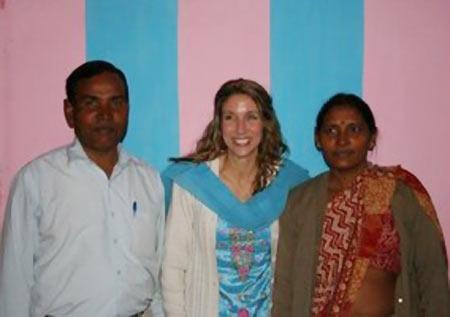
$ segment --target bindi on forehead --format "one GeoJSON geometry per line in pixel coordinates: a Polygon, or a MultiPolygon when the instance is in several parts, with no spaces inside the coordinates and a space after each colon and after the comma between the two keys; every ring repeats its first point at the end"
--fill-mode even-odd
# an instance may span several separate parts
{"type": "Polygon", "coordinates": [[[332,109],[326,114],[325,119],[326,120],[338,120],[342,121],[355,120],[362,120],[362,116],[360,112],[358,110],[351,107],[344,106],[340,106],[332,109]]]}

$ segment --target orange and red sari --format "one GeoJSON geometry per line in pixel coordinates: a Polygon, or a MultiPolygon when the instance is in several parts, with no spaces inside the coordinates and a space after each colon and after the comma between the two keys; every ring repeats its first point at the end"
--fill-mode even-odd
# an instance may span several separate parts
{"type": "Polygon", "coordinates": [[[400,239],[394,223],[391,207],[392,198],[398,181],[403,182],[412,189],[423,209],[442,234],[431,199],[423,186],[415,176],[400,167],[387,168],[371,165],[358,176],[350,187],[335,196],[328,202],[325,213],[319,250],[312,307],[312,316],[346,316],[355,300],[369,266],[388,271],[399,273],[401,269],[400,264],[400,239]]]}

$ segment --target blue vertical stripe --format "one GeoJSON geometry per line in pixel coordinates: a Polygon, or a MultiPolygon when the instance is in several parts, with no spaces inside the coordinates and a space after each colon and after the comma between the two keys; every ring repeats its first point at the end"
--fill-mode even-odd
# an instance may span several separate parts
{"type": "Polygon", "coordinates": [[[285,136],[291,149],[291,158],[310,170],[312,175],[324,170],[325,166],[320,155],[315,148],[313,140],[314,136],[313,130],[316,115],[321,105],[333,94],[340,91],[351,92],[361,95],[362,91],[364,13],[363,0],[348,0],[344,1],[324,0],[271,0],[271,85],[274,102],[282,127],[285,136]]]}
{"type": "Polygon", "coordinates": [[[135,0],[131,1],[115,0],[86,0],[86,20],[87,56],[88,60],[97,59],[104,59],[109,60],[125,72],[130,86],[130,118],[128,132],[124,144],[126,148],[136,155],[144,159],[157,168],[162,169],[167,163],[167,157],[179,155],[179,145],[178,91],[177,68],[177,0],[135,0]]]}

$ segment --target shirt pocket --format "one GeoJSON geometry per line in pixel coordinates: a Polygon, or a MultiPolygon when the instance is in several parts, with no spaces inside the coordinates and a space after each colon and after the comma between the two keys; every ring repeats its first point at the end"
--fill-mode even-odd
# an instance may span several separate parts
{"type": "Polygon", "coordinates": [[[135,200],[132,204],[132,212],[131,227],[132,235],[131,247],[134,254],[139,257],[150,258],[156,256],[158,245],[159,230],[161,230],[158,226],[160,216],[156,207],[150,203],[138,205],[140,203],[135,200]]]}

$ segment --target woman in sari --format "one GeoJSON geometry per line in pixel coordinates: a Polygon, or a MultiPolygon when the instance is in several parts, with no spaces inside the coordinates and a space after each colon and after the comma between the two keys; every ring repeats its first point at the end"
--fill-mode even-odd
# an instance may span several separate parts
{"type": "Polygon", "coordinates": [[[166,316],[210,317],[214,316],[259,317],[270,316],[273,270],[278,234],[278,218],[283,210],[289,189],[307,178],[307,172],[284,157],[288,148],[283,142],[279,124],[269,95],[263,87],[254,81],[238,79],[229,81],[222,85],[215,97],[213,118],[206,128],[193,153],[181,158],[175,159],[176,163],[170,166],[163,175],[172,185],[170,206],[167,221],[165,246],[166,251],[162,267],[162,287],[166,316]]]}
{"type": "Polygon", "coordinates": [[[315,142],[330,170],[298,186],[290,193],[284,214],[280,220],[280,239],[276,266],[273,317],[305,316],[369,316],[373,317],[396,316],[450,316],[450,304],[446,254],[442,232],[428,193],[416,177],[401,167],[382,167],[369,163],[366,156],[376,145],[377,129],[373,115],[368,105],[360,98],[351,94],[337,94],[325,103],[317,116],[315,132],[315,142]]]}

